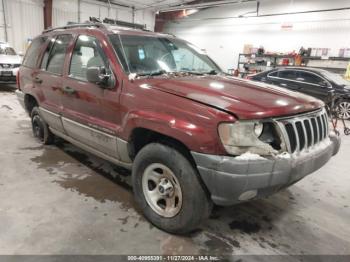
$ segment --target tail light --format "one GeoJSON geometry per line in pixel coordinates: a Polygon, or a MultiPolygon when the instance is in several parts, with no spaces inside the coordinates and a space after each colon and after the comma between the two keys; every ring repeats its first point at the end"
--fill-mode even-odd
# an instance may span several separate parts
{"type": "Polygon", "coordinates": [[[18,90],[22,90],[20,88],[20,79],[19,81],[20,74],[18,69],[16,76],[16,83],[18,90]]]}

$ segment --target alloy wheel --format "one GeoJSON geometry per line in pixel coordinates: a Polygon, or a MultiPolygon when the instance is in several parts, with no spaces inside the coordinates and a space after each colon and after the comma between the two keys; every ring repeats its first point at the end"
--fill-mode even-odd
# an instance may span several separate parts
{"type": "Polygon", "coordinates": [[[350,117],[350,102],[342,102],[340,103],[339,104],[337,109],[338,113],[338,117],[342,119],[349,119],[350,117]]]}

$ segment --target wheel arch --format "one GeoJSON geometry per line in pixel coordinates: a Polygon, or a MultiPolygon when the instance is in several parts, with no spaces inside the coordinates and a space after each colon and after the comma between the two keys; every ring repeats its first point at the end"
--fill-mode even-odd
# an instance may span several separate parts
{"type": "Polygon", "coordinates": [[[186,157],[195,168],[196,166],[195,162],[190,152],[191,151],[183,142],[178,139],[148,128],[138,127],[133,129],[130,135],[128,143],[128,150],[130,158],[133,160],[141,149],[148,144],[153,143],[160,143],[174,148],[186,157]]]}
{"type": "Polygon", "coordinates": [[[34,107],[39,106],[38,100],[32,95],[30,94],[25,94],[24,99],[25,110],[26,110],[29,115],[30,115],[34,107]]]}

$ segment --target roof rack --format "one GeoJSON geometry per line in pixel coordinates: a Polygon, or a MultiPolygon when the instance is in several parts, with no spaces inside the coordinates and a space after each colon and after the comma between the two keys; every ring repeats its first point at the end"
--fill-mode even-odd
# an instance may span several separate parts
{"type": "Polygon", "coordinates": [[[116,20],[108,18],[105,18],[102,23],[99,18],[93,17],[89,17],[89,21],[82,23],[68,22],[67,25],[59,27],[51,28],[49,28],[43,31],[43,33],[51,32],[51,31],[63,29],[79,28],[84,27],[93,27],[107,29],[106,23],[108,25],[113,25],[117,26],[130,28],[137,29],[145,31],[150,31],[146,29],[146,25],[134,23],[132,23],[120,20],[116,20]]]}
{"type": "Polygon", "coordinates": [[[103,24],[98,22],[94,22],[76,23],[68,22],[68,24],[66,26],[51,28],[44,30],[43,33],[51,32],[52,31],[62,29],[67,29],[83,27],[92,27],[101,28],[105,28],[107,27],[103,24]]]}
{"type": "Polygon", "coordinates": [[[147,31],[146,28],[146,26],[142,24],[133,23],[120,20],[111,19],[109,18],[105,18],[103,21],[103,23],[111,25],[115,25],[123,27],[125,27],[147,31]]]}

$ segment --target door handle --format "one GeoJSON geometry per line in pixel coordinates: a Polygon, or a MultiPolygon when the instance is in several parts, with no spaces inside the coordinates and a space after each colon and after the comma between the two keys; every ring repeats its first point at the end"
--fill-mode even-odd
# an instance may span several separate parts
{"type": "Polygon", "coordinates": [[[281,86],[286,87],[287,85],[288,84],[282,83],[280,83],[281,86]]]}
{"type": "Polygon", "coordinates": [[[63,88],[63,92],[68,94],[72,94],[76,93],[76,90],[68,86],[67,86],[63,88]]]}
{"type": "Polygon", "coordinates": [[[34,83],[40,84],[44,81],[38,77],[36,77],[33,79],[34,83]]]}

